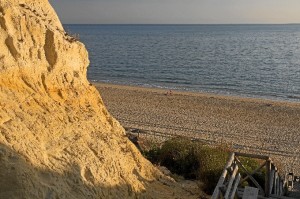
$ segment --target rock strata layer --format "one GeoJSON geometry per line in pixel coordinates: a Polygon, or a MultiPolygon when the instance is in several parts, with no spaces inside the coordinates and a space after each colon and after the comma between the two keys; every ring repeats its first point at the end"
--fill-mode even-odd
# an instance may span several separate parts
{"type": "Polygon", "coordinates": [[[55,12],[47,0],[0,0],[0,166],[0,198],[113,198],[195,198],[173,181],[159,172],[151,163],[144,159],[132,143],[126,138],[124,130],[116,120],[108,113],[96,88],[90,84],[86,78],[87,67],[89,63],[88,54],[83,44],[69,34],[65,32],[55,12]]]}

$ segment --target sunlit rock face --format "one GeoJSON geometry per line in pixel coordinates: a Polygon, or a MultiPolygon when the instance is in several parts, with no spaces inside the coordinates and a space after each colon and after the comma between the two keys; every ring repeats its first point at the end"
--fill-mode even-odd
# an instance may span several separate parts
{"type": "Polygon", "coordinates": [[[186,193],[162,174],[146,160],[141,155],[125,136],[124,130],[120,125],[107,111],[97,90],[87,80],[86,75],[87,67],[89,63],[88,54],[83,44],[65,32],[57,16],[47,0],[0,0],[0,166],[0,198],[98,198],[173,198],[173,194],[179,196],[186,193]]]}

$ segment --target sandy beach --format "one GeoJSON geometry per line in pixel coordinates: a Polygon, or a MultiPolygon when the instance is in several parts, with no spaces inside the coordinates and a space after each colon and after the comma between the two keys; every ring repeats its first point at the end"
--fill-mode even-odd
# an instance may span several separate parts
{"type": "Polygon", "coordinates": [[[268,155],[282,168],[300,175],[300,124],[299,120],[300,116],[300,103],[272,101],[268,100],[244,98],[201,93],[172,91],[171,96],[167,90],[98,83],[95,83],[110,113],[125,127],[133,128],[164,133],[179,134],[198,138],[212,144],[225,143],[231,144],[236,151],[240,151],[268,155]]]}

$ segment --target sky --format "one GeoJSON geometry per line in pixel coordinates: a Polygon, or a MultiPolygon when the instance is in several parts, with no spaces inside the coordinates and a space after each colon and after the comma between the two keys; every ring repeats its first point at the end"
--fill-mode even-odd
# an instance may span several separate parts
{"type": "Polygon", "coordinates": [[[300,23],[300,0],[48,0],[55,9],[63,24],[265,24],[300,23]]]}

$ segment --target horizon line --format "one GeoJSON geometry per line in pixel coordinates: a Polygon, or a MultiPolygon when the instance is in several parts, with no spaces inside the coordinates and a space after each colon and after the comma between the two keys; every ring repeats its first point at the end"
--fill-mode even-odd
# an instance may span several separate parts
{"type": "Polygon", "coordinates": [[[191,24],[187,23],[61,23],[64,25],[300,25],[300,21],[299,23],[189,23],[191,24]]]}

